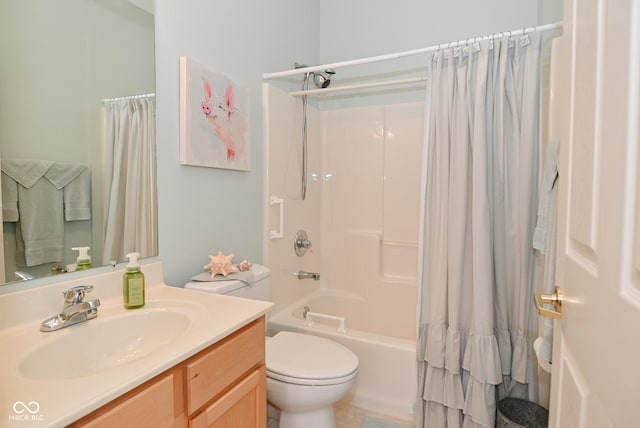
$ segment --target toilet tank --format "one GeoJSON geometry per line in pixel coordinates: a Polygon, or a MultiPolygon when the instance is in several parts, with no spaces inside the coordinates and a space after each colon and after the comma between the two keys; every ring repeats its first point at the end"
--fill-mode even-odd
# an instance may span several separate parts
{"type": "Polygon", "coordinates": [[[271,290],[270,271],[267,267],[253,263],[251,270],[254,274],[253,284],[248,285],[243,281],[232,279],[233,274],[229,277],[222,278],[218,276],[215,281],[192,281],[186,284],[185,288],[213,293],[266,301],[271,301],[271,290]]]}

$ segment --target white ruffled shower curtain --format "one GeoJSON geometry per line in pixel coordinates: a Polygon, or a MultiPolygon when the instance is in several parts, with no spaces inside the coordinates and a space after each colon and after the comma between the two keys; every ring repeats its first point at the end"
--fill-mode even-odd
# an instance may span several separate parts
{"type": "Polygon", "coordinates": [[[158,254],[157,229],[157,214],[155,127],[155,97],[135,97],[130,99],[120,99],[109,101],[104,104],[104,181],[103,264],[107,264],[111,261],[122,262],[128,252],[139,252],[142,258],[158,254]]]}
{"type": "Polygon", "coordinates": [[[426,180],[423,233],[424,240],[419,321],[418,358],[419,384],[416,417],[416,427],[495,427],[497,401],[506,396],[534,399],[536,379],[531,350],[537,324],[532,298],[537,272],[532,242],[538,193],[540,80],[539,76],[540,33],[477,41],[463,47],[443,49],[434,54],[429,66],[429,88],[427,92],[427,123],[425,135],[427,146],[426,180]]]}

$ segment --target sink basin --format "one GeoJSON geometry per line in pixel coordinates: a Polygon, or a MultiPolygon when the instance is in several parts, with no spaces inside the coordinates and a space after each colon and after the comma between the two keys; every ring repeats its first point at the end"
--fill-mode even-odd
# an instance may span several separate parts
{"type": "Polygon", "coordinates": [[[187,313],[176,310],[145,310],[130,312],[113,317],[99,318],[52,333],[46,333],[45,343],[32,351],[19,363],[18,371],[25,377],[37,380],[71,379],[100,372],[144,358],[171,344],[175,339],[180,337],[191,326],[191,319],[187,313]]]}

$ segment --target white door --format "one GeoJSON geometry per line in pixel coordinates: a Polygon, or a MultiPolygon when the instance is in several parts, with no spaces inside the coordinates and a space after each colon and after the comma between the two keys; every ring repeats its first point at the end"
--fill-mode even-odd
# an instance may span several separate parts
{"type": "Polygon", "coordinates": [[[555,41],[552,63],[552,95],[551,138],[561,138],[559,204],[557,282],[564,290],[563,316],[555,324],[550,414],[550,427],[640,427],[640,223],[639,132],[640,42],[640,0],[565,0],[563,36],[555,41]]]}

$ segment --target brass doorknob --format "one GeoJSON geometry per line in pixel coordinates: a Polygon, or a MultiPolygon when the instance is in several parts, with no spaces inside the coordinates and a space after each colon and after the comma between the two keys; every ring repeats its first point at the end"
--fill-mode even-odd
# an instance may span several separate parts
{"type": "Polygon", "coordinates": [[[560,319],[562,315],[562,308],[563,294],[561,288],[556,285],[554,294],[549,294],[535,293],[534,298],[537,310],[539,315],[560,319]],[[544,304],[550,304],[554,306],[556,310],[548,309],[543,307],[544,304]]]}

